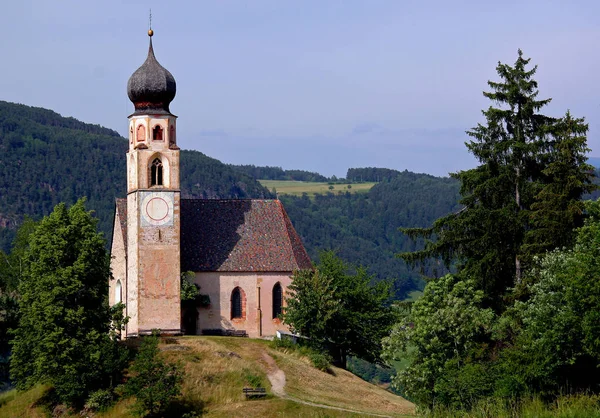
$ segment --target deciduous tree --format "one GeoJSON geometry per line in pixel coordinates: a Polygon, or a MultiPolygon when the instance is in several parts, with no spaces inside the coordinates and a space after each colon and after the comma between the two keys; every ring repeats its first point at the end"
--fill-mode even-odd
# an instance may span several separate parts
{"type": "Polygon", "coordinates": [[[125,385],[125,391],[128,395],[135,396],[134,412],[141,416],[151,415],[155,416],[164,411],[171,401],[181,393],[181,386],[183,379],[183,372],[177,364],[167,363],[160,358],[158,346],[159,338],[154,332],[152,336],[144,337],[140,348],[130,369],[133,375],[129,379],[125,385]]]}
{"type": "Polygon", "coordinates": [[[537,268],[532,271],[527,279],[529,299],[522,301],[517,301],[510,315],[518,320],[514,331],[518,333],[513,349],[503,355],[504,379],[512,387],[519,385],[525,386],[529,391],[552,393],[558,391],[596,390],[600,381],[598,374],[589,372],[600,367],[600,283],[597,279],[600,275],[600,202],[587,201],[585,206],[589,217],[577,233],[576,243],[573,248],[553,251],[542,257],[537,268]]]}
{"type": "Polygon", "coordinates": [[[96,231],[97,220],[84,208],[84,200],[80,200],[68,209],[65,204],[58,204],[52,213],[43,219],[30,236],[29,245],[25,253],[27,267],[22,275],[19,287],[20,323],[14,335],[11,363],[11,375],[20,390],[39,382],[52,384],[59,399],[64,402],[75,403],[83,401],[91,391],[109,386],[115,372],[121,370],[125,358],[109,336],[111,313],[107,302],[109,270],[109,261],[103,236],[96,231]]]}
{"type": "Polygon", "coordinates": [[[394,320],[389,304],[391,296],[391,287],[389,283],[382,281],[372,285],[372,278],[364,268],[358,268],[352,273],[350,267],[330,251],[321,253],[319,265],[312,271],[301,271],[294,274],[290,288],[290,296],[287,300],[288,305],[284,314],[284,321],[300,334],[309,338],[314,345],[318,345],[322,349],[329,348],[337,361],[345,367],[346,356],[351,355],[373,362],[380,362],[381,340],[388,332],[394,320]]]}
{"type": "Polygon", "coordinates": [[[469,280],[461,280],[452,275],[447,275],[427,284],[423,296],[413,303],[411,308],[393,328],[389,336],[384,339],[384,356],[388,361],[399,360],[410,360],[410,366],[399,373],[394,379],[394,385],[406,393],[420,405],[430,408],[439,403],[463,407],[467,406],[481,394],[489,390],[490,381],[482,382],[482,374],[474,352],[480,341],[491,334],[494,314],[490,308],[484,309],[480,307],[484,296],[482,290],[477,290],[475,281],[469,280]],[[478,373],[472,370],[480,369],[478,373]]]}

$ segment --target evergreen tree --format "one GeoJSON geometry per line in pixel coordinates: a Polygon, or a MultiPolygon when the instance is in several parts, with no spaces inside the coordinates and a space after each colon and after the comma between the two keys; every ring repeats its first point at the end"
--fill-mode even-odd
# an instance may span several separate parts
{"type": "Polygon", "coordinates": [[[480,162],[478,167],[451,175],[460,181],[463,210],[439,219],[429,228],[403,229],[412,238],[429,237],[423,250],[399,255],[407,261],[417,263],[429,258],[441,257],[448,266],[455,263],[460,274],[475,279],[486,294],[487,303],[500,308],[507,289],[519,283],[527,262],[536,254],[548,248],[554,248],[571,239],[573,228],[579,224],[581,214],[563,218],[560,223],[552,223],[548,216],[549,205],[561,208],[562,214],[577,214],[577,202],[583,193],[589,190],[592,174],[585,162],[585,133],[588,127],[579,119],[573,119],[569,116],[559,120],[539,113],[540,109],[549,103],[550,99],[538,100],[537,82],[533,79],[537,68],[526,69],[529,62],[519,49],[515,66],[499,63],[497,67],[501,82],[487,82],[492,91],[483,94],[500,107],[491,106],[483,112],[486,121],[466,133],[474,139],[465,145],[480,162]],[[566,178],[573,179],[568,187],[561,184],[566,178]],[[546,229],[544,234],[536,229],[546,229]]]}
{"type": "Polygon", "coordinates": [[[36,224],[30,217],[25,217],[25,219],[19,228],[13,242],[10,254],[4,254],[0,249],[0,384],[9,380],[9,374],[10,338],[11,340],[10,330],[17,327],[19,318],[19,312],[17,288],[21,280],[22,275],[27,269],[28,264],[25,255],[28,248],[28,243],[29,237],[35,229],[36,224]]]}
{"type": "Polygon", "coordinates": [[[572,246],[575,235],[573,229],[583,225],[584,211],[584,202],[580,199],[583,194],[591,193],[597,187],[590,182],[590,174],[594,170],[592,166],[586,163],[586,154],[591,150],[587,147],[586,138],[588,127],[582,118],[573,118],[568,111],[565,116],[556,123],[546,167],[542,172],[542,187],[531,207],[531,227],[525,237],[524,253],[539,254],[553,249],[572,246]]]}
{"type": "Polygon", "coordinates": [[[122,368],[125,358],[109,335],[111,315],[106,299],[108,291],[109,261],[102,235],[96,232],[97,220],[84,208],[84,200],[80,200],[68,210],[65,204],[59,204],[50,215],[43,219],[31,235],[25,255],[28,268],[23,272],[19,286],[19,298],[20,321],[14,335],[11,362],[11,375],[18,389],[25,389],[36,383],[48,383],[52,385],[60,402],[79,403],[92,391],[110,385],[116,373],[122,368]]]}

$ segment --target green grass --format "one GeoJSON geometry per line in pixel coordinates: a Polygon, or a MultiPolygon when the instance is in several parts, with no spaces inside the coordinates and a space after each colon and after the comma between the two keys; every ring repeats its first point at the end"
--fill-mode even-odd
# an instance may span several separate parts
{"type": "Polygon", "coordinates": [[[372,182],[351,184],[347,183],[341,184],[331,184],[324,182],[283,181],[277,180],[258,180],[261,184],[270,190],[275,188],[278,194],[286,194],[300,196],[304,193],[306,193],[310,196],[314,196],[316,194],[326,194],[328,191],[335,194],[348,192],[353,193],[367,193],[376,183],[372,182]],[[333,186],[333,190],[329,188],[333,186]]]}
{"type": "Polygon", "coordinates": [[[22,417],[41,418],[46,416],[48,411],[45,409],[44,405],[39,405],[41,399],[45,395],[49,388],[48,386],[38,385],[27,391],[23,392],[19,392],[15,389],[0,394],[0,417],[22,417]]]}
{"type": "Polygon", "coordinates": [[[476,404],[471,411],[467,412],[463,411],[457,411],[441,408],[424,416],[435,418],[486,418],[490,417],[499,418],[595,418],[600,417],[600,399],[598,395],[567,395],[558,397],[554,402],[548,404],[536,397],[525,399],[518,403],[510,404],[500,399],[485,399],[476,404]]]}

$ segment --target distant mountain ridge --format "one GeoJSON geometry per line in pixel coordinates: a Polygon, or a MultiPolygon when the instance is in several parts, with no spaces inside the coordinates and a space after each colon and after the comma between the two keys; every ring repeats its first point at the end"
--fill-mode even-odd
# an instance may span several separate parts
{"type": "MultiPolygon", "coordinates": [[[[64,117],[50,110],[0,101],[0,250],[8,251],[17,226],[27,214],[36,219],[48,214],[59,201],[71,204],[84,195],[88,200],[88,208],[96,211],[100,228],[109,240],[112,230],[115,198],[126,196],[126,162],[127,140],[113,130],[64,117]]],[[[411,249],[415,246],[397,228],[405,226],[426,226],[438,217],[456,209],[458,198],[458,183],[452,179],[379,168],[349,169],[349,174],[364,178],[376,178],[381,181],[368,192],[361,195],[339,192],[316,196],[313,200],[305,196],[281,196],[282,202],[313,260],[317,259],[319,249],[333,249],[348,262],[365,266],[379,279],[390,278],[394,280],[396,296],[400,298],[422,285],[418,274],[394,256],[398,252],[411,249]]],[[[228,166],[197,151],[182,150],[181,155],[181,176],[182,196],[188,198],[273,198],[272,194],[252,177],[282,176],[305,181],[333,181],[319,174],[301,170],[283,170],[278,167],[228,166]]]]}
{"type": "Polygon", "coordinates": [[[237,171],[248,175],[257,180],[284,180],[297,181],[320,182],[328,182],[330,179],[318,173],[301,170],[285,170],[280,167],[272,166],[239,165],[238,165],[228,165],[232,168],[237,171]]]}
{"type": "MultiPolygon", "coordinates": [[[[109,238],[111,233],[115,198],[126,196],[126,152],[128,148],[127,140],[113,130],[99,126],[82,122],[70,117],[64,117],[52,110],[0,101],[0,249],[7,251],[16,227],[26,214],[36,219],[49,213],[56,204],[63,201],[70,204],[85,195],[88,200],[88,208],[95,210],[99,221],[99,227],[109,238]]],[[[226,165],[199,152],[182,150],[181,155],[181,183],[183,197],[198,198],[255,198],[272,197],[270,192],[249,176],[235,171],[226,165]]]]}

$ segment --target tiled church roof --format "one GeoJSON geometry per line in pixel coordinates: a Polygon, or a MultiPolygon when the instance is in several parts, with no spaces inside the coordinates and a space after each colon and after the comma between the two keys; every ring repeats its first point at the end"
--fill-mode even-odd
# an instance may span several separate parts
{"type": "MultiPolygon", "coordinates": [[[[303,245],[282,205],[279,200],[231,200],[209,199],[181,199],[181,271],[284,272],[312,268],[310,260],[303,245]]],[[[126,199],[118,199],[117,205],[120,216],[126,217],[126,212],[119,205],[126,207],[126,199]]]]}
{"type": "Polygon", "coordinates": [[[276,271],[291,271],[299,269],[311,268],[310,260],[280,201],[276,200],[228,200],[182,199],[181,204],[181,243],[182,271],[255,271],[259,272],[276,271]]]}

